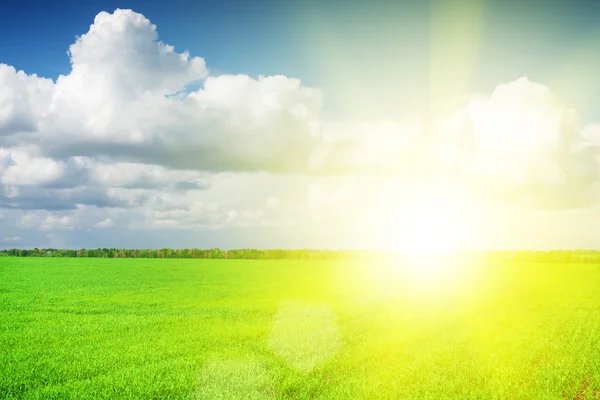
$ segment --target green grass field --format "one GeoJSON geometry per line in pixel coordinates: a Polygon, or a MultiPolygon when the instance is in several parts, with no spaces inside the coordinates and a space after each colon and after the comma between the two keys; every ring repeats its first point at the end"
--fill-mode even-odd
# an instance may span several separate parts
{"type": "Polygon", "coordinates": [[[427,275],[414,273],[390,262],[193,260],[5,258],[0,258],[0,398],[39,399],[133,398],[140,399],[598,399],[600,388],[600,264],[465,264],[427,275]]]}

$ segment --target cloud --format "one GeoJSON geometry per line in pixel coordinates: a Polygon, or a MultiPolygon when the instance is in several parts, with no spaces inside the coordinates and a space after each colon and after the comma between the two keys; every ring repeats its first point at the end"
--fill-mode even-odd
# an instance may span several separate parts
{"type": "Polygon", "coordinates": [[[6,243],[16,243],[21,241],[21,238],[18,236],[6,236],[3,241],[6,243]]]}
{"type": "Polygon", "coordinates": [[[32,228],[44,231],[63,230],[74,230],[77,226],[77,221],[71,216],[63,215],[65,216],[59,216],[52,214],[43,215],[39,214],[27,214],[22,217],[19,222],[19,225],[24,228],[32,228]]]}
{"type": "Polygon", "coordinates": [[[95,205],[101,207],[122,207],[135,206],[140,204],[122,198],[122,192],[113,189],[150,189],[181,192],[193,190],[206,190],[209,186],[207,174],[199,171],[189,170],[174,170],[155,165],[120,162],[101,162],[85,157],[71,157],[62,163],[48,158],[38,156],[35,149],[0,149],[0,208],[40,209],[57,210],[75,209],[78,204],[95,205]]]}
{"type": "MultiPolygon", "coordinates": [[[[69,74],[59,76],[55,83],[3,65],[0,76],[0,86],[5,86],[0,97],[0,131],[6,136],[0,143],[3,147],[32,146],[42,150],[38,163],[56,161],[55,170],[71,157],[109,158],[114,161],[160,165],[168,169],[190,169],[210,171],[244,171],[261,170],[279,172],[307,170],[309,156],[320,143],[319,118],[322,96],[318,89],[304,87],[299,80],[281,76],[260,76],[256,79],[243,75],[207,76],[208,72],[203,59],[174,51],[173,47],[159,41],[156,27],[142,15],[129,10],[117,10],[113,13],[99,12],[87,33],[79,37],[69,48],[72,69],[69,74]],[[186,89],[189,85],[201,81],[201,88],[193,92],[186,89]]],[[[14,171],[5,179],[17,180],[28,171],[14,171]]]]}
{"type": "Polygon", "coordinates": [[[358,174],[381,175],[408,175],[419,173],[423,166],[422,162],[426,149],[423,142],[424,132],[422,124],[418,123],[402,123],[389,119],[381,121],[358,124],[339,123],[327,125],[324,130],[325,142],[318,152],[314,154],[311,161],[313,170],[320,174],[358,174]]]}
{"type": "Polygon", "coordinates": [[[95,18],[87,33],[77,38],[76,42],[69,47],[72,67],[71,75],[59,77],[57,84],[58,88],[71,89],[71,93],[60,93],[60,95],[79,94],[78,90],[87,92],[86,88],[92,84],[94,97],[89,100],[91,105],[105,105],[97,102],[104,95],[123,100],[131,99],[136,100],[145,93],[172,94],[183,88],[186,84],[207,77],[207,71],[204,60],[199,57],[190,57],[188,52],[176,53],[173,47],[159,41],[155,25],[142,15],[129,10],[117,9],[114,13],[100,12],[95,18]],[[85,80],[91,76],[98,78],[94,83],[85,80]]]}
{"type": "MultiPolygon", "coordinates": [[[[66,158],[74,155],[93,157],[103,155],[118,161],[161,165],[168,168],[212,171],[256,171],[261,170],[274,172],[307,171],[310,154],[320,145],[319,129],[315,123],[320,109],[321,97],[319,90],[303,88],[298,80],[281,76],[252,78],[245,76],[224,76],[206,78],[201,89],[183,96],[171,97],[148,93],[136,100],[125,101],[103,115],[99,124],[87,119],[85,123],[73,123],[57,120],[47,126],[47,131],[31,137],[53,158],[66,158]]],[[[76,109],[81,102],[73,98],[73,106],[59,110],[72,109],[67,115],[85,116],[85,111],[76,109]]],[[[103,103],[121,100],[108,98],[103,103]]]]}
{"type": "Polygon", "coordinates": [[[19,134],[25,132],[35,132],[38,128],[38,123],[46,115],[53,94],[54,86],[52,80],[41,78],[34,74],[29,76],[22,71],[17,71],[14,67],[0,63],[0,136],[19,134]]]}
{"type": "Polygon", "coordinates": [[[535,208],[578,207],[589,203],[600,171],[598,161],[599,151],[594,126],[588,126],[581,130],[578,113],[564,105],[547,87],[530,81],[526,77],[498,86],[491,95],[471,102],[465,109],[459,111],[441,130],[437,145],[438,153],[446,168],[472,181],[473,185],[488,188],[498,200],[504,196],[509,200],[525,200],[535,208]]]}
{"type": "Polygon", "coordinates": [[[4,190],[4,195],[0,194],[0,208],[18,209],[27,210],[71,210],[76,209],[78,205],[94,205],[100,207],[127,207],[128,203],[112,195],[110,188],[82,186],[55,189],[36,186],[7,186],[4,190]]]}
{"type": "Polygon", "coordinates": [[[47,157],[38,157],[22,149],[10,149],[0,148],[0,169],[1,175],[0,182],[7,185],[21,185],[42,184],[55,181],[62,176],[65,168],[64,164],[47,157]]]}
{"type": "Polygon", "coordinates": [[[109,187],[134,188],[142,189],[163,188],[174,188],[178,190],[201,190],[206,189],[208,185],[206,177],[206,174],[193,170],[178,170],[168,169],[157,165],[125,162],[101,163],[86,159],[86,168],[88,172],[89,181],[96,185],[109,187]]]}
{"type": "Polygon", "coordinates": [[[108,228],[114,226],[114,220],[110,219],[111,218],[107,218],[93,225],[94,227],[99,228],[108,228]]]}

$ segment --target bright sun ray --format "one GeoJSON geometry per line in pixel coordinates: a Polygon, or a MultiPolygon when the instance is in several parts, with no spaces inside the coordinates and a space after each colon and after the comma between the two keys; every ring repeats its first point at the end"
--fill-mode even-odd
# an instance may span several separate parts
{"type": "Polygon", "coordinates": [[[482,216],[470,197],[460,191],[458,186],[438,186],[430,184],[404,191],[397,188],[386,193],[392,200],[382,207],[380,225],[378,229],[379,241],[386,243],[386,249],[395,254],[394,260],[382,267],[380,289],[391,293],[400,289],[399,285],[419,296],[430,298],[443,299],[446,293],[450,293],[462,284],[463,276],[461,269],[462,264],[458,252],[472,245],[477,228],[476,219],[482,216]]]}
{"type": "Polygon", "coordinates": [[[465,246],[473,232],[473,214],[467,208],[469,204],[466,197],[445,189],[432,187],[427,189],[396,195],[400,199],[398,204],[393,204],[383,211],[382,218],[383,222],[379,229],[382,241],[385,242],[388,250],[414,254],[448,253],[457,250],[465,246]]]}

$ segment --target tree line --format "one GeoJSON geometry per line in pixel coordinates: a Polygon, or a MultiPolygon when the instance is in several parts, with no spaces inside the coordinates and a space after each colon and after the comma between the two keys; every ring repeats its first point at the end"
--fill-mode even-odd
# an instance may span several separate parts
{"type": "Polygon", "coordinates": [[[357,252],[326,250],[277,250],[243,249],[224,250],[219,248],[205,249],[174,249],[170,248],[152,249],[132,249],[110,248],[84,249],[75,250],[71,249],[36,248],[34,249],[10,249],[0,250],[0,256],[23,257],[58,257],[81,258],[169,258],[192,259],[297,259],[301,260],[310,259],[333,259],[356,258],[357,252]]]}
{"type": "MultiPolygon", "coordinates": [[[[277,249],[273,250],[259,249],[238,249],[226,250],[217,248],[207,249],[174,249],[170,248],[152,249],[124,249],[120,248],[74,249],[36,248],[32,249],[6,249],[0,250],[0,256],[21,257],[59,257],[82,258],[168,258],[191,259],[218,259],[279,260],[283,259],[304,260],[345,260],[383,258],[396,256],[399,253],[361,250],[325,250],[303,249],[291,250],[277,249]]],[[[600,262],[600,252],[595,250],[578,249],[574,250],[532,251],[465,251],[448,254],[451,256],[482,259],[489,261],[542,262],[587,263],[600,262]]]]}

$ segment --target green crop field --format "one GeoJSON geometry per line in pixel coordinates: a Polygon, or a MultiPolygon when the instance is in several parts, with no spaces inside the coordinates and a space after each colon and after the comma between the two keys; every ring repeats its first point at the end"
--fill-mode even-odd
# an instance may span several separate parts
{"type": "MultiPolygon", "coordinates": [[[[0,398],[29,399],[359,399],[598,399],[600,386],[600,264],[482,263],[453,261],[451,266],[428,269],[426,264],[411,268],[401,261],[330,261],[14,258],[0,258],[0,398]]],[[[444,259],[420,262],[444,263],[444,259]]]]}

